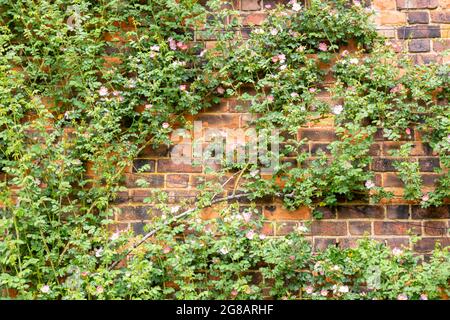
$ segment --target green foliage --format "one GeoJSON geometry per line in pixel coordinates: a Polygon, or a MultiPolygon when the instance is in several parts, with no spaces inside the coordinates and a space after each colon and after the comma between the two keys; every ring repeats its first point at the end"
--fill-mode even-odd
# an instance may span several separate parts
{"type": "MultiPolygon", "coordinates": [[[[0,204],[0,287],[3,296],[10,290],[25,299],[55,299],[260,298],[264,284],[279,298],[325,298],[305,292],[310,285],[328,291],[327,298],[394,298],[403,293],[414,299],[424,294],[437,299],[448,287],[448,250],[437,250],[429,263],[421,264],[408,252],[404,259],[390,259],[389,248],[365,241],[356,249],[341,250],[329,249],[315,257],[305,239],[296,234],[283,238],[260,238],[261,220],[244,218],[255,211],[238,214],[235,207],[226,208],[219,220],[206,222],[195,218],[177,222],[155,221],[156,235],[130,255],[123,266],[109,270],[114,262],[125,258],[125,249],[134,238],[131,232],[114,232],[115,197],[123,188],[123,173],[144,148],[170,142],[169,135],[175,126],[190,127],[184,116],[195,114],[229,96],[251,101],[250,112],[260,114],[254,123],[258,130],[280,129],[287,153],[293,153],[298,166],[291,166],[281,157],[272,179],[267,180],[256,174],[258,167],[245,164],[239,167],[243,183],[235,185],[235,191],[248,193],[250,199],[272,195],[283,196],[287,207],[333,205],[342,197],[348,199],[370,193],[374,201],[389,195],[371,182],[369,148],[379,127],[387,139],[399,140],[409,128],[415,127],[439,156],[443,168],[449,168],[448,66],[411,66],[386,50],[369,21],[369,14],[361,7],[346,5],[347,1],[312,1],[311,7],[287,14],[284,6],[271,10],[267,23],[251,32],[248,42],[234,32],[241,27],[233,8],[224,7],[221,1],[210,1],[207,10],[195,0],[103,1],[21,1],[0,1],[0,204]],[[298,128],[327,117],[334,107],[318,98],[326,75],[322,63],[332,64],[337,84],[330,92],[344,107],[334,118],[338,139],[312,161],[302,147],[307,141],[296,142],[298,128]],[[370,281],[368,266],[379,269],[382,276],[379,288],[363,291],[364,282],[370,281]],[[324,270],[325,279],[311,272],[318,262],[337,266],[346,273],[324,270]],[[338,58],[338,50],[353,40],[361,51],[338,58]],[[217,48],[206,51],[196,39],[217,39],[217,48]],[[265,280],[261,283],[251,280],[259,270],[265,280]],[[257,94],[239,94],[250,86],[257,94]]],[[[399,164],[401,177],[407,184],[408,198],[421,198],[417,167],[399,164]]],[[[448,198],[449,177],[446,173],[423,206],[438,205],[448,198]]],[[[206,207],[222,189],[219,184],[213,194],[206,186],[197,202],[206,207]]],[[[158,195],[159,207],[165,215],[172,214],[164,195],[158,195]]]]}

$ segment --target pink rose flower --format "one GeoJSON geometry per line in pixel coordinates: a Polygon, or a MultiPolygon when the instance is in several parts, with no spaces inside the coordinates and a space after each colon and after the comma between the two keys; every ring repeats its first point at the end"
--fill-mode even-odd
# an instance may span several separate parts
{"type": "Polygon", "coordinates": [[[408,300],[408,298],[406,294],[400,294],[397,296],[397,300],[408,300]]]}
{"type": "Polygon", "coordinates": [[[169,128],[169,124],[166,122],[165,121],[162,125],[163,128],[165,129],[169,128]]]}
{"type": "Polygon", "coordinates": [[[271,104],[274,100],[274,96],[273,95],[269,95],[268,97],[267,95],[267,99],[271,104]]]}
{"type": "Polygon", "coordinates": [[[217,91],[219,94],[224,94],[225,90],[223,87],[219,87],[218,86],[217,91]]]}
{"type": "Polygon", "coordinates": [[[97,286],[96,289],[96,293],[98,294],[102,294],[104,292],[104,288],[101,286],[97,286]]]}
{"type": "Polygon", "coordinates": [[[186,91],[187,89],[187,85],[183,85],[185,84],[181,85],[180,84],[179,89],[182,91],[186,91]]]}
{"type": "Polygon", "coordinates": [[[411,135],[411,129],[410,128],[406,128],[405,132],[407,135],[411,135]]]}
{"type": "Polygon", "coordinates": [[[50,287],[47,285],[45,285],[41,287],[40,291],[45,294],[49,293],[50,291],[50,287]]]}
{"type": "Polygon", "coordinates": [[[320,51],[327,51],[328,49],[328,45],[327,47],[326,43],[321,42],[318,47],[320,51]]]}
{"type": "Polygon", "coordinates": [[[309,92],[311,93],[315,93],[316,92],[316,88],[309,88],[309,92]]]}
{"type": "Polygon", "coordinates": [[[312,286],[308,286],[305,288],[305,292],[308,294],[312,294],[314,292],[314,288],[312,286]]]}
{"type": "Polygon", "coordinates": [[[371,180],[367,180],[365,183],[365,187],[368,189],[370,189],[374,187],[375,187],[375,185],[373,181],[371,180]]]}
{"type": "Polygon", "coordinates": [[[163,253],[166,254],[170,252],[171,252],[172,249],[170,248],[172,247],[166,246],[163,248],[163,253]]]}
{"type": "Polygon", "coordinates": [[[341,105],[335,105],[332,110],[334,114],[338,115],[342,113],[343,109],[343,106],[341,105]]]}
{"type": "Polygon", "coordinates": [[[107,96],[108,94],[108,89],[106,87],[102,86],[99,90],[98,92],[100,96],[107,96]]]}
{"type": "Polygon", "coordinates": [[[422,200],[424,202],[428,201],[429,200],[429,196],[430,195],[427,194],[423,195],[422,200]]]}
{"type": "Polygon", "coordinates": [[[428,296],[425,294],[421,294],[420,296],[420,300],[428,300],[428,296]]]}
{"type": "Polygon", "coordinates": [[[170,49],[172,50],[176,50],[177,49],[177,45],[176,41],[172,38],[169,38],[168,40],[170,49]]]}
{"type": "Polygon", "coordinates": [[[255,234],[256,233],[252,230],[248,231],[246,234],[246,238],[250,240],[252,240],[254,238],[255,234]]]}

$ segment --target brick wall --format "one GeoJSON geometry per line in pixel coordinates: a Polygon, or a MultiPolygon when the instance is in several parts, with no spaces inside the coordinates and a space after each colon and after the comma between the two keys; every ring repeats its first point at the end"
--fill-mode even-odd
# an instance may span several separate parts
{"type": "MultiPolygon", "coordinates": [[[[329,245],[352,246],[359,237],[367,234],[392,246],[410,245],[410,232],[424,237],[413,248],[419,252],[429,252],[438,239],[445,245],[450,245],[447,228],[450,227],[450,206],[422,209],[419,205],[402,200],[402,183],[395,174],[392,164],[395,158],[390,157],[388,151],[396,146],[397,142],[387,142],[379,135],[371,151],[374,158],[372,168],[376,173],[376,183],[395,193],[396,197],[388,203],[377,205],[370,205],[360,201],[344,202],[334,208],[321,208],[323,218],[319,220],[313,219],[309,209],[301,208],[295,211],[287,211],[277,199],[266,199],[258,201],[257,207],[267,220],[264,232],[270,235],[278,236],[285,234],[301,223],[312,220],[310,237],[316,249],[329,245]]],[[[375,21],[378,26],[379,32],[389,38],[399,51],[405,47],[418,64],[433,61],[448,63],[448,58],[444,58],[441,54],[445,49],[450,49],[450,0],[374,0],[360,2],[367,6],[372,6],[376,11],[375,21]]],[[[196,186],[203,181],[211,179],[204,165],[174,164],[171,160],[169,147],[162,146],[156,150],[147,148],[135,162],[133,169],[126,174],[127,191],[120,194],[117,205],[122,210],[116,217],[117,225],[123,227],[131,226],[136,231],[142,234],[145,223],[159,211],[143,203],[143,199],[150,195],[152,188],[165,189],[169,195],[169,202],[174,204],[180,201],[189,199],[193,202],[197,193],[196,186]],[[148,188],[139,188],[136,184],[136,179],[145,179],[149,184],[148,188]],[[147,172],[137,174],[135,170],[145,164],[151,164],[147,172]]],[[[245,129],[251,114],[237,108],[241,102],[229,97],[213,108],[209,109],[192,119],[202,121],[203,127],[220,129],[224,128],[245,129]]],[[[414,141],[413,157],[420,163],[425,190],[431,188],[437,176],[432,169],[439,166],[439,159],[434,156],[430,147],[421,142],[420,135],[412,130],[410,135],[405,135],[404,140],[414,141]]],[[[299,128],[299,136],[310,138],[308,150],[313,157],[318,149],[323,149],[334,137],[333,121],[330,117],[313,127],[299,128]]],[[[235,0],[236,7],[240,9],[244,23],[250,25],[260,24],[265,18],[265,7],[284,1],[276,0],[235,0]]],[[[204,211],[205,218],[214,216],[218,208],[210,208],[204,211]]],[[[191,153],[191,147],[188,143],[186,151],[191,153]]],[[[205,43],[206,47],[211,47],[214,43],[205,43]]],[[[322,98],[326,100],[330,97],[324,94],[322,98]]]]}

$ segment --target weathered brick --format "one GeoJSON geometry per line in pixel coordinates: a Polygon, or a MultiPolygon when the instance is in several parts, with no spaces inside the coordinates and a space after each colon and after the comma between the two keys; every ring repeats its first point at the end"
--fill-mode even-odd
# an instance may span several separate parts
{"type": "Polygon", "coordinates": [[[138,222],[136,223],[131,223],[131,226],[133,230],[136,235],[144,235],[146,233],[145,230],[145,226],[148,224],[144,222],[138,222]]]}
{"type": "Polygon", "coordinates": [[[296,231],[299,225],[297,222],[291,221],[285,221],[281,222],[277,222],[275,226],[275,232],[276,236],[284,236],[296,231]]]}
{"type": "Polygon", "coordinates": [[[423,26],[414,26],[402,27],[398,28],[397,33],[399,39],[420,38],[437,38],[441,37],[440,27],[438,26],[425,25],[423,26]]]}
{"type": "Polygon", "coordinates": [[[368,219],[377,218],[377,219],[384,218],[384,209],[382,206],[368,205],[349,205],[347,206],[338,206],[337,209],[339,219],[364,219],[364,218],[368,219]]]}
{"type": "Polygon", "coordinates": [[[409,247],[410,243],[409,237],[400,237],[390,238],[392,237],[386,238],[374,237],[375,240],[379,241],[384,243],[391,248],[396,248],[409,247]]]}
{"type": "Polygon", "coordinates": [[[433,40],[433,50],[436,52],[441,52],[450,49],[450,39],[439,39],[437,40],[433,40]]]}
{"type": "Polygon", "coordinates": [[[345,222],[329,221],[313,221],[312,225],[311,226],[311,231],[313,235],[332,236],[342,236],[347,235],[347,225],[345,222]]]}
{"type": "Polygon", "coordinates": [[[130,190],[130,197],[133,202],[143,202],[145,198],[147,198],[151,196],[152,194],[152,190],[146,189],[137,189],[135,190],[130,190]]]}
{"type": "Polygon", "coordinates": [[[391,172],[398,171],[394,166],[394,162],[397,161],[402,160],[404,159],[394,158],[375,158],[372,163],[372,168],[374,171],[385,172],[391,172]]]}
{"type": "Polygon", "coordinates": [[[352,235],[358,235],[371,234],[371,222],[361,221],[349,221],[349,233],[352,235]]]}
{"type": "Polygon", "coordinates": [[[387,218],[392,219],[408,219],[410,215],[409,212],[409,206],[407,205],[387,205],[386,208],[387,218]]]}
{"type": "Polygon", "coordinates": [[[168,203],[178,203],[181,201],[185,201],[191,203],[193,203],[196,199],[199,193],[199,191],[195,190],[171,190],[167,192],[168,198],[168,203]]]}
{"type": "Polygon", "coordinates": [[[414,250],[418,252],[428,252],[433,250],[434,249],[437,242],[441,243],[441,245],[445,247],[450,245],[450,238],[438,237],[426,237],[428,238],[423,238],[418,241],[418,242],[414,244],[414,250]]]}
{"type": "Polygon", "coordinates": [[[249,14],[244,16],[243,19],[243,24],[246,25],[261,25],[265,19],[266,18],[266,14],[262,13],[252,13],[254,14],[249,14]]]}
{"type": "Polygon", "coordinates": [[[240,118],[239,115],[233,114],[216,114],[210,113],[212,114],[200,114],[194,119],[197,121],[202,121],[202,127],[207,128],[212,127],[221,129],[226,128],[234,129],[239,127],[240,118]]]}
{"type": "Polygon", "coordinates": [[[441,23],[446,24],[450,23],[450,10],[448,11],[435,11],[431,12],[431,21],[434,23],[441,23]]]}
{"type": "Polygon", "coordinates": [[[405,13],[396,11],[381,11],[378,15],[376,20],[377,24],[382,25],[400,25],[405,24],[406,20],[406,16],[405,13]]]}
{"type": "Polygon", "coordinates": [[[164,177],[163,175],[151,174],[150,175],[144,174],[126,174],[125,180],[126,182],[126,186],[132,188],[139,188],[143,187],[136,182],[139,180],[145,181],[147,185],[142,186],[144,187],[153,188],[160,188],[164,186],[164,177]]]}
{"type": "Polygon", "coordinates": [[[404,183],[403,182],[397,174],[393,173],[384,173],[383,176],[383,186],[386,187],[404,187],[404,183]]]}
{"type": "Polygon", "coordinates": [[[436,54],[432,53],[433,54],[420,54],[414,55],[413,60],[415,64],[421,64],[425,65],[435,63],[441,64],[443,60],[441,55],[436,54]]]}
{"type": "Polygon", "coordinates": [[[433,172],[435,168],[439,168],[440,167],[440,163],[439,158],[435,157],[437,158],[423,158],[419,159],[419,162],[420,170],[424,172],[433,172]]]}
{"type": "Polygon", "coordinates": [[[254,11],[261,10],[261,4],[262,0],[242,0],[241,7],[242,10],[247,11],[254,11]]]}
{"type": "Polygon", "coordinates": [[[446,219],[450,218],[450,206],[448,205],[444,205],[446,206],[434,207],[422,208],[419,206],[412,206],[412,218],[415,219],[446,219]]]}
{"type": "Polygon", "coordinates": [[[127,221],[148,220],[151,216],[156,216],[161,214],[161,211],[150,206],[128,206],[130,207],[125,207],[121,208],[121,212],[118,216],[118,220],[121,221],[127,221]]]}
{"type": "Polygon", "coordinates": [[[421,176],[423,183],[424,186],[434,186],[442,176],[443,175],[437,174],[421,174],[421,176]]]}
{"type": "Polygon", "coordinates": [[[137,159],[133,161],[133,172],[154,172],[155,170],[155,162],[154,160],[142,159],[137,159]],[[147,167],[146,169],[141,171],[141,170],[144,166],[148,166],[147,167]]]}
{"type": "Polygon", "coordinates": [[[323,250],[330,246],[336,246],[337,240],[336,238],[318,238],[314,237],[313,243],[314,247],[314,250],[323,250]]]}
{"type": "Polygon", "coordinates": [[[396,5],[396,0],[373,0],[372,2],[372,6],[377,9],[384,11],[385,10],[395,10],[397,6],[396,5]]]}
{"type": "Polygon", "coordinates": [[[166,186],[169,188],[185,188],[188,186],[189,182],[189,175],[179,174],[168,174],[166,178],[166,186]]]}
{"type": "Polygon", "coordinates": [[[397,0],[397,8],[401,10],[406,9],[433,9],[437,8],[439,4],[439,0],[397,0]]]}
{"type": "Polygon", "coordinates": [[[311,129],[301,128],[303,129],[299,129],[299,139],[305,139],[305,138],[312,141],[331,141],[336,140],[336,133],[332,130],[315,129],[311,129]]]}
{"type": "Polygon", "coordinates": [[[407,17],[408,23],[411,24],[428,24],[429,22],[429,13],[425,11],[424,12],[418,11],[416,12],[408,12],[407,17]]]}
{"type": "Polygon", "coordinates": [[[146,147],[145,147],[139,156],[143,157],[147,156],[148,157],[167,157],[169,153],[169,147],[166,145],[160,145],[156,147],[150,145],[146,147]]]}
{"type": "Polygon", "coordinates": [[[374,221],[374,235],[406,235],[410,232],[421,235],[421,227],[407,222],[401,222],[381,221],[374,221]]]}
{"type": "Polygon", "coordinates": [[[114,200],[115,205],[116,204],[120,204],[128,202],[129,200],[130,199],[128,189],[127,191],[123,191],[117,192],[116,197],[114,200]]]}
{"type": "MultiPolygon", "coordinates": [[[[410,154],[412,156],[422,156],[433,155],[433,149],[426,143],[417,142],[413,142],[410,154]]],[[[402,144],[404,143],[398,142],[392,142],[388,141],[390,142],[384,142],[383,145],[383,154],[387,156],[391,155],[391,152],[395,150],[399,150],[402,144]]],[[[418,40],[421,41],[423,40],[418,40]]]]}
{"type": "Polygon", "coordinates": [[[424,231],[425,235],[438,236],[444,236],[448,235],[449,230],[446,222],[442,221],[424,221],[424,231]]]}
{"type": "Polygon", "coordinates": [[[417,53],[418,52],[429,52],[430,50],[430,40],[428,39],[413,39],[408,45],[408,50],[411,52],[417,53]]]}
{"type": "Polygon", "coordinates": [[[264,216],[269,220],[305,220],[311,218],[311,210],[307,207],[301,207],[298,209],[292,211],[288,210],[280,205],[273,205],[269,206],[264,206],[264,216]]]}
{"type": "Polygon", "coordinates": [[[336,217],[336,209],[333,207],[318,207],[314,210],[321,214],[323,220],[324,219],[335,219],[336,217]]]}
{"type": "Polygon", "coordinates": [[[171,159],[159,159],[158,162],[157,167],[157,171],[163,173],[167,172],[182,173],[198,173],[202,172],[202,166],[189,164],[177,163],[171,159]]]}

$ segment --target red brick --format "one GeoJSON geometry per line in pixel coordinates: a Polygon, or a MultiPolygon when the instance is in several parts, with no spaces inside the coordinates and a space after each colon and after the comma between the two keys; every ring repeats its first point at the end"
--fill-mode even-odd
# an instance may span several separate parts
{"type": "Polygon", "coordinates": [[[121,208],[121,212],[118,216],[118,220],[121,221],[130,221],[147,220],[151,218],[149,217],[157,216],[161,215],[161,211],[150,206],[131,206],[129,207],[125,207],[121,208]]]}
{"type": "Polygon", "coordinates": [[[269,220],[303,220],[310,219],[311,215],[311,210],[307,207],[302,207],[298,209],[291,211],[284,208],[280,205],[274,205],[270,206],[264,206],[264,216],[269,220]]]}
{"type": "Polygon", "coordinates": [[[435,11],[431,12],[431,21],[434,23],[441,23],[446,24],[450,23],[450,11],[435,11]]]}
{"type": "Polygon", "coordinates": [[[437,8],[439,4],[439,0],[397,0],[397,8],[401,10],[404,9],[432,9],[437,8]]]}
{"type": "Polygon", "coordinates": [[[434,26],[429,25],[425,26],[414,26],[402,27],[398,28],[397,33],[399,39],[420,38],[437,38],[441,37],[440,27],[438,26],[434,26]]]}
{"type": "Polygon", "coordinates": [[[408,47],[409,52],[415,52],[413,53],[422,52],[429,52],[431,47],[429,39],[413,39],[409,42],[408,47]]]}
{"type": "Polygon", "coordinates": [[[196,199],[199,193],[199,191],[193,190],[171,190],[167,192],[168,196],[168,203],[178,203],[181,201],[185,201],[189,203],[193,203],[196,199]]]}
{"type": "Polygon", "coordinates": [[[433,40],[433,50],[436,52],[441,52],[450,49],[450,39],[439,39],[437,40],[433,40]]]}
{"type": "Polygon", "coordinates": [[[336,140],[336,133],[332,130],[315,129],[315,128],[311,129],[301,128],[303,129],[299,129],[299,139],[305,139],[305,138],[312,141],[331,141],[336,140]]]}
{"type": "Polygon", "coordinates": [[[428,24],[429,22],[429,13],[427,12],[423,12],[420,11],[416,12],[408,12],[407,15],[408,23],[411,24],[428,24]]]}
{"type": "Polygon", "coordinates": [[[160,188],[164,186],[164,177],[163,175],[151,174],[150,175],[146,174],[126,174],[125,179],[126,186],[132,188],[141,188],[141,187],[138,183],[137,185],[137,181],[140,180],[146,181],[147,185],[143,187],[152,188],[160,188]]]}
{"type": "Polygon", "coordinates": [[[374,235],[405,235],[409,234],[409,230],[415,234],[421,234],[421,227],[416,224],[413,224],[405,222],[400,222],[380,221],[374,221],[374,235]]]}
{"type": "Polygon", "coordinates": [[[239,127],[239,122],[240,116],[233,114],[200,114],[194,118],[197,121],[202,121],[202,125],[205,129],[211,127],[220,129],[225,128],[229,128],[233,129],[239,127]]]}
{"type": "Polygon", "coordinates": [[[250,14],[243,17],[243,24],[246,25],[261,25],[265,19],[266,18],[266,14],[262,13],[252,13],[254,14],[250,14]]]}
{"type": "Polygon", "coordinates": [[[169,188],[185,188],[188,186],[189,182],[189,175],[177,174],[168,174],[166,178],[166,186],[169,188]]]}
{"type": "Polygon", "coordinates": [[[392,219],[408,219],[410,215],[409,210],[409,206],[407,205],[388,205],[387,207],[386,205],[386,210],[387,218],[392,219]]]}
{"type": "Polygon", "coordinates": [[[446,206],[434,207],[422,208],[419,206],[412,206],[412,219],[449,219],[450,217],[450,206],[448,205],[444,205],[446,206]]]}
{"type": "Polygon", "coordinates": [[[365,219],[378,218],[376,219],[384,218],[384,209],[382,206],[368,205],[350,205],[348,206],[338,206],[337,209],[339,219],[362,219],[367,218],[365,219]]]}
{"type": "Polygon", "coordinates": [[[176,163],[171,159],[159,159],[158,162],[157,167],[157,171],[160,172],[172,172],[177,173],[175,172],[184,173],[198,173],[202,172],[202,167],[198,165],[182,164],[176,163]]]}
{"type": "Polygon", "coordinates": [[[393,238],[389,237],[390,238],[382,238],[374,237],[375,240],[379,241],[384,243],[391,248],[396,248],[409,247],[410,241],[409,242],[409,237],[397,238],[398,237],[393,238]]]}
{"type": "Polygon", "coordinates": [[[318,207],[314,210],[321,214],[323,220],[324,219],[336,219],[336,209],[333,207],[318,207]]]}
{"type": "Polygon", "coordinates": [[[336,246],[337,240],[336,238],[318,238],[314,237],[313,243],[314,249],[315,251],[319,250],[323,250],[330,246],[336,246]]]}
{"type": "Polygon", "coordinates": [[[318,235],[327,236],[342,236],[347,235],[347,226],[346,222],[328,221],[313,221],[311,228],[311,231],[314,236],[318,235]]]}
{"type": "Polygon", "coordinates": [[[386,10],[395,10],[397,6],[396,5],[396,0],[373,0],[372,3],[373,7],[383,11],[386,10]]]}
{"type": "Polygon", "coordinates": [[[349,233],[352,235],[358,235],[371,234],[371,224],[370,222],[362,221],[350,221],[349,224],[349,233]]]}
{"type": "Polygon", "coordinates": [[[384,173],[383,176],[383,186],[386,187],[404,187],[404,183],[403,182],[397,174],[393,173],[384,173]]]}
{"type": "Polygon", "coordinates": [[[450,238],[431,237],[429,238],[423,238],[418,241],[414,246],[414,250],[418,252],[427,252],[432,251],[435,247],[436,243],[441,243],[441,245],[445,247],[450,245],[450,238]]]}
{"type": "Polygon", "coordinates": [[[444,236],[448,235],[449,230],[446,222],[442,221],[424,221],[424,231],[425,235],[438,236],[444,236]]]}
{"type": "Polygon", "coordinates": [[[425,172],[433,172],[435,168],[439,168],[440,166],[440,162],[438,157],[434,157],[436,158],[423,158],[419,159],[420,171],[425,172]]]}
{"type": "Polygon", "coordinates": [[[135,159],[133,162],[133,171],[134,173],[139,172],[154,172],[155,170],[155,160],[141,159],[135,159]],[[145,170],[139,171],[145,166],[149,167],[145,170]]]}
{"type": "Polygon", "coordinates": [[[256,11],[261,9],[261,4],[262,0],[242,0],[241,7],[242,10],[247,11],[256,11]]]}

